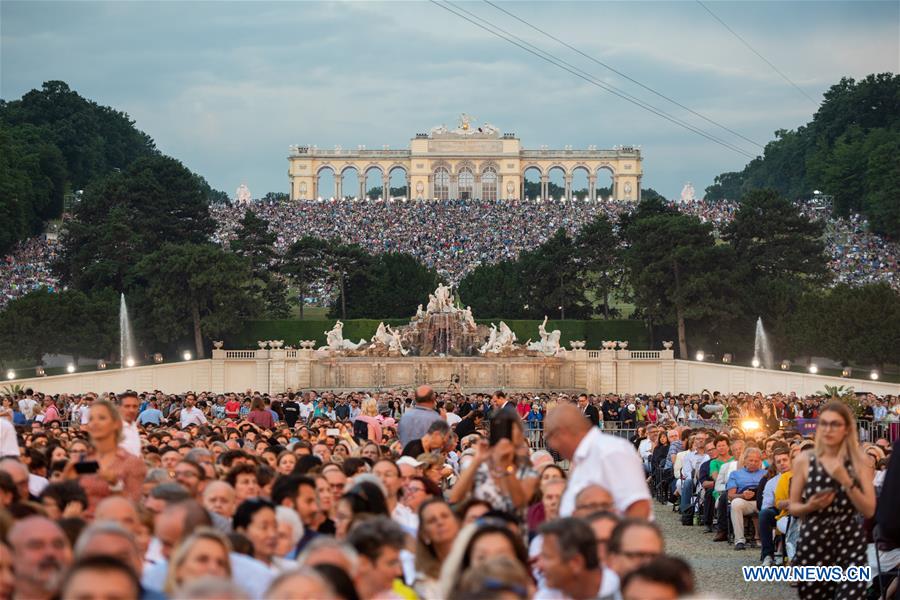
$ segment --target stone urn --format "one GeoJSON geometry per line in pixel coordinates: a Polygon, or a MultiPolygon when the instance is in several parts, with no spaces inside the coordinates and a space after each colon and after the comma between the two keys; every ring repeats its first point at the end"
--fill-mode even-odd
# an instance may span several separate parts
{"type": "Polygon", "coordinates": [[[257,343],[259,347],[261,350],[266,348],[268,342],[266,341],[258,341],[257,343]]]}
{"type": "Polygon", "coordinates": [[[673,341],[663,341],[662,344],[664,349],[667,350],[671,350],[673,346],[673,341]]]}
{"type": "Polygon", "coordinates": [[[213,341],[213,347],[218,350],[222,349],[224,345],[224,341],[213,341]]]}
{"type": "Polygon", "coordinates": [[[619,348],[622,350],[626,350],[628,345],[628,342],[626,341],[621,341],[617,344],[619,344],[619,348]]]}

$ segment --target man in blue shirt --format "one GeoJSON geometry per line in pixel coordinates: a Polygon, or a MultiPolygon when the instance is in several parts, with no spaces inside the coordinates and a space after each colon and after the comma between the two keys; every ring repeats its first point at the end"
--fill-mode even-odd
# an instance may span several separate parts
{"type": "Polygon", "coordinates": [[[144,426],[148,425],[159,426],[163,417],[162,412],[157,407],[155,400],[151,400],[148,407],[143,410],[139,415],[137,420],[140,425],[144,426]]]}
{"type": "Polygon", "coordinates": [[[416,405],[405,412],[398,425],[398,436],[403,447],[411,441],[423,437],[432,423],[443,419],[435,409],[435,397],[433,389],[429,386],[423,385],[415,390],[416,405]]]}
{"type": "MultiPolygon", "coordinates": [[[[728,478],[726,485],[727,497],[731,503],[730,514],[735,537],[735,550],[744,550],[746,546],[744,535],[744,516],[752,516],[757,517],[756,491],[766,472],[761,469],[762,461],[762,454],[759,448],[749,447],[744,452],[742,460],[744,467],[731,473],[728,478]]],[[[755,531],[759,531],[758,525],[755,531]]]]}

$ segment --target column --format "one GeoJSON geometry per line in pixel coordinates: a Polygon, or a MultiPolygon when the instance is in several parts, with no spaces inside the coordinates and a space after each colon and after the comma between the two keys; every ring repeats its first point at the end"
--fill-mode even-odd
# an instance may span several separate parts
{"type": "Polygon", "coordinates": [[[589,198],[591,202],[596,202],[596,178],[595,174],[588,177],[589,194],[589,198]]]}
{"type": "Polygon", "coordinates": [[[452,200],[458,198],[458,174],[454,173],[450,173],[449,190],[448,198],[452,200]]]}
{"type": "Polygon", "coordinates": [[[341,199],[342,195],[342,176],[339,174],[335,174],[334,185],[335,190],[334,195],[336,199],[341,199]]]}
{"type": "Polygon", "coordinates": [[[359,193],[358,197],[360,200],[364,200],[366,196],[366,180],[363,175],[358,176],[358,181],[359,193]]]}
{"type": "MultiPolygon", "coordinates": [[[[481,175],[477,173],[474,174],[473,191],[473,199],[482,199],[481,179],[481,175]]],[[[498,189],[498,199],[501,191],[502,190],[498,189]]],[[[500,186],[500,182],[498,179],[498,187],[500,186]]]]}
{"type": "Polygon", "coordinates": [[[383,174],[382,183],[382,197],[386,202],[390,196],[390,179],[388,174],[383,174]]]}
{"type": "Polygon", "coordinates": [[[619,186],[618,175],[614,175],[612,179],[611,186],[611,200],[616,200],[614,201],[620,200],[619,193],[619,186]]]}
{"type": "Polygon", "coordinates": [[[548,192],[549,176],[545,175],[541,175],[541,197],[542,201],[546,201],[548,198],[548,192]]]}
{"type": "Polygon", "coordinates": [[[408,200],[411,200],[415,199],[414,192],[411,186],[411,179],[408,171],[406,171],[405,179],[406,185],[406,191],[405,195],[408,200]]]}
{"type": "Polygon", "coordinates": [[[572,175],[565,175],[565,198],[568,203],[572,201],[572,175]]]}
{"type": "Polygon", "coordinates": [[[637,176],[637,202],[640,203],[641,201],[641,176],[637,176]]]}

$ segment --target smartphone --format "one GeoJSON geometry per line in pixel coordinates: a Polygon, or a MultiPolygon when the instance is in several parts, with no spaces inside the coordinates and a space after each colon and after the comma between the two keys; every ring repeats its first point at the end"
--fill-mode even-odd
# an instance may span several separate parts
{"type": "Polygon", "coordinates": [[[337,428],[327,428],[326,431],[326,435],[329,436],[340,436],[340,430],[337,428]]]}
{"type": "Polygon", "coordinates": [[[489,444],[493,446],[503,439],[512,440],[513,421],[505,415],[500,415],[492,419],[490,427],[489,444]]]}
{"type": "Polygon", "coordinates": [[[96,461],[80,461],[75,463],[75,469],[76,473],[81,474],[91,474],[95,473],[99,471],[99,463],[96,461]]]}

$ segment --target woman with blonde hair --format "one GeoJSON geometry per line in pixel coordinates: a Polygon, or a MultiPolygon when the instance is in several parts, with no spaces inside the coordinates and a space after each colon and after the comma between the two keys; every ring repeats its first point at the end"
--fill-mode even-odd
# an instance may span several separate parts
{"type": "MultiPolygon", "coordinates": [[[[824,406],[819,415],[813,452],[799,454],[795,460],[791,485],[789,511],[793,516],[802,518],[795,561],[795,565],[836,565],[844,568],[867,565],[865,537],[858,516],[872,518],[876,507],[876,498],[873,483],[873,471],[860,450],[855,417],[847,406],[841,402],[833,401],[824,406]]],[[[868,583],[864,581],[819,581],[815,582],[801,582],[798,589],[800,598],[836,597],[847,598],[863,597],[868,583]]]]}
{"type": "Polygon", "coordinates": [[[225,579],[230,579],[232,575],[232,568],[230,558],[231,546],[226,537],[220,532],[210,527],[198,527],[194,532],[177,546],[173,552],[169,562],[164,592],[170,597],[190,582],[206,577],[225,579]]]}
{"type": "Polygon", "coordinates": [[[105,399],[98,399],[91,405],[86,429],[90,437],[91,450],[82,453],[68,463],[63,472],[66,479],[77,479],[87,496],[88,506],[84,516],[88,519],[92,518],[94,509],[101,500],[112,495],[121,495],[137,503],[141,498],[143,481],[147,469],[143,461],[118,446],[122,439],[123,422],[115,405],[105,399]]]}
{"type": "Polygon", "coordinates": [[[355,417],[353,421],[360,421],[366,423],[367,427],[367,439],[377,444],[381,444],[383,436],[381,421],[378,418],[379,415],[377,405],[377,401],[371,397],[367,397],[362,400],[360,414],[355,417]]]}

